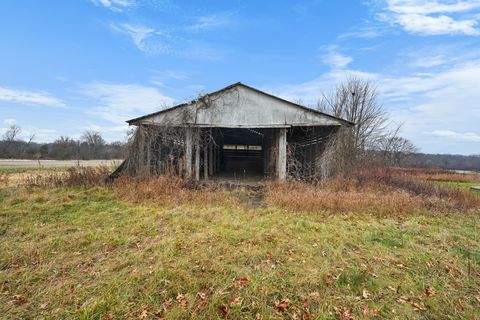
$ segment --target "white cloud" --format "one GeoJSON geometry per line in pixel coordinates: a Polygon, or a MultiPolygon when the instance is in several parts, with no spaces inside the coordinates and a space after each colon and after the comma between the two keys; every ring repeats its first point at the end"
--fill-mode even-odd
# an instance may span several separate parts
{"type": "Polygon", "coordinates": [[[66,107],[65,103],[60,99],[54,97],[48,93],[41,91],[37,92],[21,90],[8,88],[4,87],[0,87],[0,101],[5,101],[14,103],[18,103],[30,105],[39,105],[55,107],[66,107]]]}
{"type": "Polygon", "coordinates": [[[164,31],[142,25],[134,25],[126,23],[122,24],[116,24],[112,23],[111,28],[116,31],[130,37],[133,42],[138,49],[148,54],[153,55],[167,54],[179,56],[186,58],[196,59],[217,60],[221,54],[219,50],[211,48],[208,44],[203,43],[195,39],[191,39],[187,37],[179,36],[180,31],[164,31]]]}
{"type": "Polygon", "coordinates": [[[456,20],[448,16],[442,15],[434,17],[416,14],[396,15],[396,22],[402,26],[407,32],[429,35],[457,34],[474,35],[480,35],[480,31],[476,27],[478,22],[474,20],[456,20]]]}
{"type": "Polygon", "coordinates": [[[150,83],[151,83],[158,86],[164,86],[164,82],[167,80],[174,80],[181,81],[188,80],[190,77],[188,73],[184,71],[178,70],[165,70],[163,71],[155,71],[154,70],[153,75],[150,79],[150,83]]]}
{"type": "Polygon", "coordinates": [[[16,119],[10,118],[6,118],[8,119],[4,119],[4,123],[6,123],[8,125],[12,125],[16,124],[16,119]]]}
{"type": "Polygon", "coordinates": [[[229,23],[230,19],[231,13],[224,13],[222,14],[214,14],[202,16],[197,18],[194,24],[186,27],[187,30],[194,32],[198,32],[209,29],[217,28],[225,25],[229,23]]]}
{"type": "Polygon", "coordinates": [[[97,104],[93,109],[87,112],[107,121],[118,124],[124,124],[126,120],[160,110],[165,107],[173,104],[174,100],[160,92],[157,88],[131,84],[117,84],[98,82],[83,85],[82,93],[97,104]]]}
{"type": "Polygon", "coordinates": [[[477,28],[479,20],[470,14],[480,8],[480,2],[476,0],[466,1],[444,1],[420,0],[386,0],[386,7],[383,13],[378,15],[381,20],[388,21],[394,24],[398,24],[408,32],[416,34],[429,35],[461,34],[465,35],[476,36],[480,35],[480,30],[477,28]]]}
{"type": "Polygon", "coordinates": [[[141,25],[134,25],[126,23],[122,24],[111,24],[112,29],[116,31],[129,36],[137,48],[142,51],[149,54],[158,54],[166,52],[168,50],[167,46],[163,44],[162,38],[161,38],[164,34],[161,32],[149,27],[141,25]]]}
{"type": "Polygon", "coordinates": [[[344,55],[338,52],[338,47],[335,45],[329,45],[331,46],[322,47],[319,49],[326,52],[321,56],[322,61],[333,69],[343,69],[349,65],[353,60],[353,58],[349,56],[344,55]]]}
{"type": "Polygon", "coordinates": [[[480,8],[480,4],[477,0],[463,1],[445,1],[441,2],[433,0],[387,0],[388,6],[391,11],[402,14],[423,14],[446,13],[454,13],[472,10],[473,9],[480,8]]]}
{"type": "Polygon", "coordinates": [[[480,142],[480,134],[475,133],[471,132],[460,133],[458,132],[447,130],[436,130],[431,132],[431,134],[442,137],[458,140],[470,141],[475,142],[480,142]]]}
{"type": "Polygon", "coordinates": [[[385,34],[387,30],[382,26],[377,25],[373,25],[369,22],[363,24],[355,26],[352,30],[342,34],[338,36],[337,40],[347,40],[353,38],[360,38],[369,39],[376,38],[385,34]]]}
{"type": "Polygon", "coordinates": [[[101,6],[103,6],[114,12],[122,12],[125,8],[133,6],[136,4],[136,0],[90,0],[95,4],[101,6]]]}

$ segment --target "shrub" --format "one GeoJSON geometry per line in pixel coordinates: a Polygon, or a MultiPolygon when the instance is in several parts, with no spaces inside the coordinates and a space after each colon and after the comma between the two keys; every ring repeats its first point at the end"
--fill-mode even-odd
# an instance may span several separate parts
{"type": "Polygon", "coordinates": [[[87,167],[78,166],[69,168],[65,171],[61,172],[50,172],[47,174],[41,174],[31,175],[26,178],[25,185],[28,187],[82,187],[99,185],[106,182],[111,170],[106,167],[87,167]]]}

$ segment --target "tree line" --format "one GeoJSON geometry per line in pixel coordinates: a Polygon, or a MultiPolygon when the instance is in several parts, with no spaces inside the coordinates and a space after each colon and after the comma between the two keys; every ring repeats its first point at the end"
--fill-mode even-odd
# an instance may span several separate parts
{"type": "Polygon", "coordinates": [[[48,159],[69,160],[110,159],[124,159],[127,144],[119,141],[108,143],[106,142],[99,132],[91,130],[86,130],[78,140],[65,136],[61,136],[53,142],[49,143],[40,143],[34,142],[35,135],[32,135],[26,140],[19,138],[22,129],[16,125],[11,125],[4,134],[0,143],[0,158],[21,159],[48,159]]]}

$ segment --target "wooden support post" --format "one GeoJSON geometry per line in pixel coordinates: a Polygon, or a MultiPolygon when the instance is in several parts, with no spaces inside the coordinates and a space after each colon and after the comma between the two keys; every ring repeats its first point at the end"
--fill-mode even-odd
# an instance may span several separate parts
{"type": "Polygon", "coordinates": [[[287,141],[286,139],[287,135],[287,129],[285,128],[281,128],[279,129],[278,130],[277,139],[278,143],[277,166],[277,175],[278,179],[283,180],[287,179],[286,178],[287,152],[286,153],[287,141]]]}
{"type": "Polygon", "coordinates": [[[208,163],[209,165],[209,174],[212,175],[214,174],[214,163],[213,148],[213,144],[211,141],[208,145],[208,150],[209,158],[208,156],[209,161],[208,163]]]}
{"type": "Polygon", "coordinates": [[[186,128],[185,147],[186,147],[185,154],[185,163],[186,175],[187,179],[192,178],[192,165],[193,145],[193,129],[191,128],[186,128]]]}
{"type": "Polygon", "coordinates": [[[217,161],[218,163],[217,156],[217,146],[213,145],[212,147],[213,151],[213,158],[212,156],[213,162],[213,169],[212,174],[215,174],[217,171],[217,161]]]}
{"type": "Polygon", "coordinates": [[[195,178],[196,180],[200,180],[200,140],[199,133],[196,133],[195,136],[195,178]]]}
{"type": "Polygon", "coordinates": [[[209,161],[210,163],[211,161],[211,159],[209,159],[209,145],[207,144],[208,145],[204,145],[203,151],[204,155],[204,159],[203,163],[204,167],[203,169],[204,173],[204,179],[207,180],[208,180],[209,161]]]}

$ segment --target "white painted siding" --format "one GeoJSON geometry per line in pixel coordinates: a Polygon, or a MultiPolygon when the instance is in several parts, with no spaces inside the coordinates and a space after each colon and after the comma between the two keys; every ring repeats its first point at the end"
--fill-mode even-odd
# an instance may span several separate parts
{"type": "Polygon", "coordinates": [[[177,108],[155,115],[142,119],[142,122],[176,126],[187,125],[193,125],[215,127],[277,127],[302,126],[341,125],[341,122],[333,118],[311,111],[309,111],[290,103],[282,101],[270,96],[242,86],[236,86],[228,90],[220,92],[211,97],[211,102],[208,107],[202,106],[198,103],[177,108]]]}

